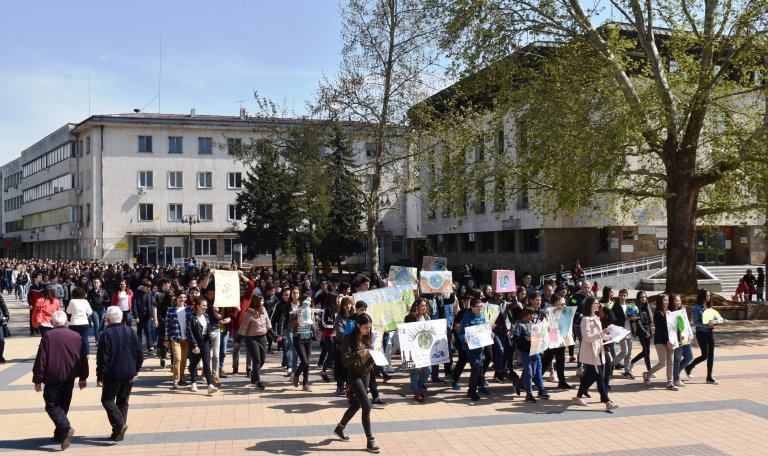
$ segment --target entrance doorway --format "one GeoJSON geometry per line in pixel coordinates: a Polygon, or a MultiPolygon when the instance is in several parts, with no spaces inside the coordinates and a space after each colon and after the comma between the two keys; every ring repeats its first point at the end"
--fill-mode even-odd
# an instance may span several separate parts
{"type": "Polygon", "coordinates": [[[711,265],[722,265],[726,264],[726,237],[722,227],[711,227],[713,228],[698,229],[696,235],[696,247],[697,263],[711,265]]]}
{"type": "Polygon", "coordinates": [[[157,263],[157,255],[158,251],[157,242],[157,238],[151,237],[139,237],[137,242],[138,246],[139,261],[144,263],[155,264],[157,263]]]}

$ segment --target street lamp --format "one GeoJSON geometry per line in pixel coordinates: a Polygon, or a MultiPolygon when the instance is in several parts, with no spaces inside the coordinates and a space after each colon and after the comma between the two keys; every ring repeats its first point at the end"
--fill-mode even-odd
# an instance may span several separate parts
{"type": "Polygon", "coordinates": [[[181,222],[189,225],[188,248],[188,258],[192,258],[192,226],[194,224],[200,223],[200,220],[198,216],[194,214],[187,214],[182,217],[181,222]]]}

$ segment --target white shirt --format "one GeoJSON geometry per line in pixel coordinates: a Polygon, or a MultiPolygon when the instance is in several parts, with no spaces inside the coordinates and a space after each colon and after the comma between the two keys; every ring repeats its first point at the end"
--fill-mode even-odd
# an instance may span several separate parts
{"type": "Polygon", "coordinates": [[[89,325],[89,316],[93,313],[89,302],[85,299],[72,299],[67,307],[66,311],[70,316],[70,325],[89,325]]]}
{"type": "Polygon", "coordinates": [[[180,328],[181,341],[186,341],[187,337],[186,336],[187,325],[186,318],[186,306],[176,307],[177,318],[180,328]]]}
{"type": "Polygon", "coordinates": [[[124,291],[119,291],[118,296],[118,304],[120,309],[124,312],[126,312],[130,310],[129,304],[128,299],[129,301],[129,297],[128,294],[124,291]]]}
{"type": "Polygon", "coordinates": [[[204,333],[207,327],[207,321],[205,317],[205,314],[200,314],[202,315],[197,315],[196,318],[201,327],[203,331],[204,333]]]}

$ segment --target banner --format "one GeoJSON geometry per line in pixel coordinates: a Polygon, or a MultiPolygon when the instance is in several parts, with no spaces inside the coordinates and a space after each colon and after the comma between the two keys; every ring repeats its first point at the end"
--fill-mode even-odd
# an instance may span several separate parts
{"type": "Polygon", "coordinates": [[[676,349],[679,345],[681,340],[689,342],[693,339],[694,335],[689,322],[687,313],[685,309],[682,309],[674,312],[670,312],[666,315],[669,340],[676,349]]]}
{"type": "Polygon", "coordinates": [[[469,349],[476,349],[491,345],[494,343],[494,339],[492,331],[492,327],[491,323],[487,322],[482,324],[471,326],[465,328],[465,335],[469,349]]]}
{"type": "Polygon", "coordinates": [[[485,317],[487,322],[494,324],[500,312],[500,306],[495,304],[485,303],[481,312],[485,317]]]}
{"type": "Polygon", "coordinates": [[[372,324],[379,331],[383,332],[396,330],[398,324],[403,322],[411,306],[415,299],[413,289],[407,285],[397,285],[399,286],[381,288],[353,294],[353,298],[354,302],[363,301],[368,305],[367,312],[372,320],[372,324]]]}
{"type": "Polygon", "coordinates": [[[516,290],[515,272],[512,270],[492,270],[492,277],[493,291],[496,293],[515,292],[516,290]]]}
{"type": "Polygon", "coordinates": [[[702,323],[705,324],[713,323],[717,324],[726,322],[727,320],[721,317],[721,316],[717,310],[710,308],[703,311],[702,316],[702,323]]]}
{"type": "Polygon", "coordinates": [[[446,319],[432,320],[398,324],[397,326],[403,369],[407,370],[445,363],[449,362],[450,356],[446,332],[446,319]]]}
{"type": "Polygon", "coordinates": [[[548,344],[549,348],[556,348],[574,345],[574,341],[572,331],[572,324],[576,309],[577,308],[565,306],[563,307],[552,307],[547,310],[547,319],[549,326],[548,344]]]}
{"type": "Polygon", "coordinates": [[[609,325],[607,329],[609,330],[609,334],[612,339],[608,341],[604,341],[604,344],[608,344],[617,343],[628,336],[631,332],[625,328],[614,325],[609,325]]]}
{"type": "Polygon", "coordinates": [[[412,267],[396,266],[392,265],[390,268],[387,278],[388,286],[405,285],[410,285],[414,290],[418,287],[417,269],[412,267]]]}
{"type": "Polygon", "coordinates": [[[239,275],[237,271],[216,270],[214,274],[215,294],[215,305],[218,308],[233,307],[240,307],[240,296],[239,275]]]}
{"type": "Polygon", "coordinates": [[[422,270],[425,271],[447,271],[447,258],[439,257],[425,256],[423,257],[422,270]]]}
{"type": "Polygon", "coordinates": [[[449,293],[453,293],[452,273],[449,271],[421,271],[420,276],[420,289],[421,293],[436,294],[449,293]]]}
{"type": "Polygon", "coordinates": [[[548,348],[548,341],[549,327],[548,322],[545,320],[532,325],[531,340],[530,352],[529,353],[531,356],[542,353],[548,348]]]}

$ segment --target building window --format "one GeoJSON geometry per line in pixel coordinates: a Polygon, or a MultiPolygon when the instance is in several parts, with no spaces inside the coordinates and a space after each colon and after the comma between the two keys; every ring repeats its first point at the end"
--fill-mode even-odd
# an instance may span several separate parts
{"type": "Polygon", "coordinates": [[[512,230],[506,230],[501,232],[500,233],[500,241],[501,251],[506,252],[516,252],[516,231],[512,230]]]}
{"type": "Polygon", "coordinates": [[[138,171],[138,186],[144,188],[153,188],[153,171],[138,171]]]}
{"type": "Polygon", "coordinates": [[[180,221],[183,216],[183,208],[182,204],[171,203],[169,204],[168,219],[170,221],[180,221]]]}
{"type": "Polygon", "coordinates": [[[91,152],[91,139],[90,137],[86,137],[85,148],[86,155],[90,154],[91,152]]]}
{"type": "Polygon", "coordinates": [[[365,185],[366,191],[370,191],[373,189],[374,181],[374,176],[373,174],[370,174],[366,175],[366,183],[365,185]]]}
{"type": "Polygon", "coordinates": [[[238,189],[242,188],[242,172],[229,172],[228,175],[228,189],[238,189]]]}
{"type": "Polygon", "coordinates": [[[598,243],[598,252],[608,252],[610,247],[610,230],[604,227],[599,229],[599,235],[598,233],[599,238],[598,243]]]}
{"type": "Polygon", "coordinates": [[[231,221],[240,221],[242,217],[241,211],[240,211],[239,207],[235,204],[229,204],[228,207],[228,220],[231,221]]]}
{"type": "Polygon", "coordinates": [[[224,239],[224,255],[227,256],[232,256],[233,246],[236,242],[236,240],[234,239],[224,239]]]}
{"type": "Polygon", "coordinates": [[[183,175],[181,171],[168,171],[168,189],[178,189],[183,188],[183,175]]]}
{"type": "Polygon", "coordinates": [[[393,253],[403,253],[403,237],[401,236],[393,236],[392,238],[391,251],[393,253]]]}
{"type": "Polygon", "coordinates": [[[227,142],[228,153],[231,155],[235,154],[240,152],[242,148],[242,139],[240,138],[229,138],[228,137],[227,142]]]}
{"type": "Polygon", "coordinates": [[[212,172],[198,172],[198,188],[203,189],[208,189],[212,188],[212,172]]]}
{"type": "Polygon", "coordinates": [[[366,142],[365,145],[365,149],[366,157],[375,157],[377,148],[375,142],[366,142]]]}
{"type": "Polygon", "coordinates": [[[522,252],[527,253],[538,253],[540,247],[539,243],[540,231],[537,229],[530,229],[528,230],[522,230],[522,252]]]}
{"type": "Polygon", "coordinates": [[[153,208],[153,204],[149,204],[141,203],[139,206],[139,221],[153,221],[154,219],[153,208]]]}
{"type": "Polygon", "coordinates": [[[212,137],[198,137],[198,154],[211,155],[212,153],[212,137]]]}
{"type": "Polygon", "coordinates": [[[212,204],[198,204],[198,214],[200,221],[212,221],[212,204]]]}
{"type": "Polygon", "coordinates": [[[480,244],[479,251],[486,253],[493,253],[495,246],[495,232],[484,232],[480,233],[479,232],[480,244]]]}
{"type": "Polygon", "coordinates": [[[168,138],[169,140],[169,147],[168,154],[182,154],[182,137],[178,136],[172,136],[168,138]]]}
{"type": "Polygon", "coordinates": [[[138,136],[138,151],[142,153],[152,153],[152,136],[138,136]]]}
{"type": "Polygon", "coordinates": [[[467,252],[474,252],[476,249],[476,237],[475,233],[468,233],[463,235],[464,239],[464,251],[467,252]]]}
{"type": "Polygon", "coordinates": [[[214,238],[203,238],[201,239],[195,239],[194,242],[195,256],[213,256],[217,255],[217,240],[214,238]]]}

